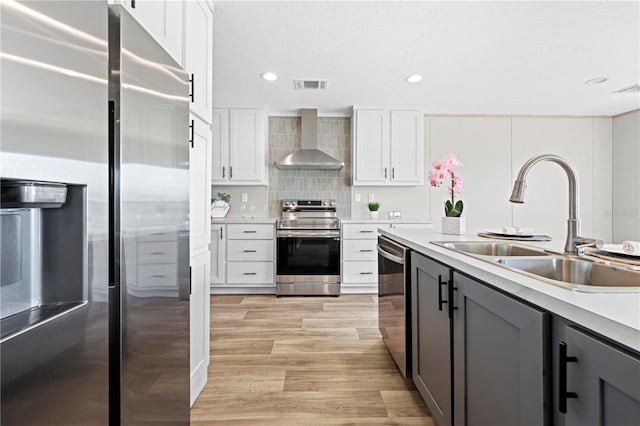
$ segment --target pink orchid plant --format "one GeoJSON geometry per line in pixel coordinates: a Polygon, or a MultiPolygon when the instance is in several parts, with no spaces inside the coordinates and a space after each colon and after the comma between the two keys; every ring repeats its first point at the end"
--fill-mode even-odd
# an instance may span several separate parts
{"type": "Polygon", "coordinates": [[[448,154],[438,160],[433,161],[432,168],[429,172],[429,182],[432,187],[439,187],[443,182],[447,181],[450,185],[448,191],[451,198],[445,202],[445,215],[448,217],[460,217],[464,208],[462,200],[455,201],[455,195],[461,193],[462,186],[464,182],[463,178],[455,173],[456,170],[464,165],[452,154],[448,154]]]}

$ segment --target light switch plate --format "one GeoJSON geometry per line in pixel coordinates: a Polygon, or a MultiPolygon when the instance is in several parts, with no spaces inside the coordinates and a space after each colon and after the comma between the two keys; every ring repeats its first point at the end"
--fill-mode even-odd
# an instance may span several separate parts
{"type": "Polygon", "coordinates": [[[399,211],[390,211],[389,214],[389,219],[392,220],[400,220],[401,218],[401,212],[399,211]]]}
{"type": "Polygon", "coordinates": [[[374,202],[375,200],[375,195],[373,193],[369,193],[371,194],[368,194],[368,202],[374,202]]]}
{"type": "Polygon", "coordinates": [[[245,203],[248,201],[248,194],[246,193],[242,193],[241,196],[241,200],[244,204],[245,203]]]}

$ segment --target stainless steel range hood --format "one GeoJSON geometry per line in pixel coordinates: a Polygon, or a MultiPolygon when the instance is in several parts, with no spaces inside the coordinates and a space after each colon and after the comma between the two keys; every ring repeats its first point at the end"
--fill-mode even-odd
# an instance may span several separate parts
{"type": "Polygon", "coordinates": [[[301,149],[289,154],[282,159],[275,162],[275,166],[280,169],[310,169],[333,170],[338,170],[344,167],[344,162],[336,159],[318,149],[317,113],[317,109],[300,109],[301,121],[301,130],[302,134],[301,149]]]}

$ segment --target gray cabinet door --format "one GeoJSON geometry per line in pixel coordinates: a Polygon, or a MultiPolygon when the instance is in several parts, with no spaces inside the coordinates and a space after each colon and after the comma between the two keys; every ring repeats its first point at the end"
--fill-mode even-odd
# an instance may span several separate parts
{"type": "Polygon", "coordinates": [[[567,362],[567,391],[575,393],[578,397],[567,400],[567,411],[565,419],[566,426],[587,426],[591,425],[608,426],[635,426],[640,424],[640,358],[632,356],[581,331],[570,326],[565,328],[567,355],[575,358],[575,362],[567,362]]]}
{"type": "Polygon", "coordinates": [[[546,344],[548,324],[548,315],[489,288],[467,277],[454,273],[453,283],[457,293],[453,318],[454,362],[454,417],[456,425],[489,426],[543,425],[548,423],[547,384],[547,368],[546,344]]]}
{"type": "Polygon", "coordinates": [[[413,368],[412,377],[416,387],[432,414],[434,420],[440,426],[451,426],[451,378],[450,321],[447,304],[439,303],[440,300],[447,302],[447,284],[451,271],[446,267],[414,252],[411,259],[412,263],[411,293],[412,307],[412,358],[413,368]],[[446,282],[441,287],[438,282],[446,282]]]}

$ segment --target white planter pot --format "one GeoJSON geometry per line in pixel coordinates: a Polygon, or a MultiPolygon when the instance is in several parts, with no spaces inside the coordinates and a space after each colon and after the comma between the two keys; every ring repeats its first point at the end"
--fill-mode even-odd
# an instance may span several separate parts
{"type": "Polygon", "coordinates": [[[465,217],[442,217],[442,228],[441,232],[444,234],[448,234],[459,235],[465,234],[466,230],[466,222],[465,217]]]}
{"type": "Polygon", "coordinates": [[[377,219],[379,216],[379,211],[369,211],[369,215],[371,219],[377,219]]]}

